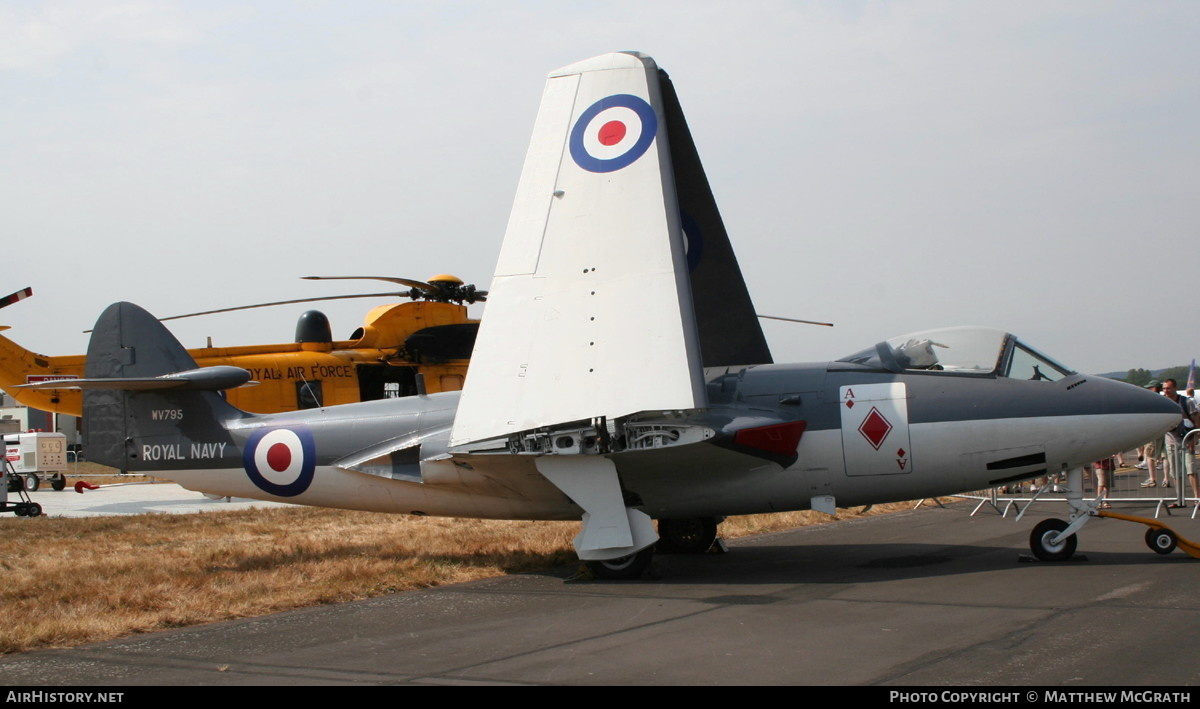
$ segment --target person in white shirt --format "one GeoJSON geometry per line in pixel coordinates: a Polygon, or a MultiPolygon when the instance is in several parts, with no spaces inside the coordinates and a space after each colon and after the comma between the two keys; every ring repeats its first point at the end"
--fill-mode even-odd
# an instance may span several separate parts
{"type": "MultiPolygon", "coordinates": [[[[1182,419],[1178,427],[1168,432],[1165,437],[1166,454],[1169,461],[1183,445],[1183,440],[1187,433],[1200,423],[1200,410],[1192,399],[1181,395],[1177,391],[1177,382],[1173,379],[1168,379],[1163,382],[1163,395],[1180,405],[1181,409],[1182,419]]],[[[1198,485],[1194,466],[1194,437],[1188,440],[1187,449],[1183,451],[1183,471],[1175,471],[1177,477],[1181,472],[1187,475],[1194,497],[1200,498],[1200,485],[1198,485]]]]}

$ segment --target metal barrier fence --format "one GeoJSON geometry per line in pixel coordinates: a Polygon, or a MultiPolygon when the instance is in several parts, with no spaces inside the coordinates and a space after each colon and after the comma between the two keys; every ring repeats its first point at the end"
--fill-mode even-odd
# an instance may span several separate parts
{"type": "MultiPolygon", "coordinates": [[[[1116,455],[1101,463],[1083,475],[1083,500],[1090,501],[1100,499],[1101,507],[1106,504],[1117,508],[1155,506],[1154,517],[1172,514],[1173,510],[1186,511],[1192,519],[1197,519],[1200,502],[1188,476],[1200,471],[1200,463],[1196,462],[1194,453],[1188,450],[1188,445],[1200,440],[1200,428],[1186,434],[1180,447],[1166,450],[1163,464],[1156,470],[1153,486],[1149,485],[1149,470],[1136,467],[1138,451],[1124,452],[1125,466],[1118,465],[1116,455]]],[[[1060,504],[1067,500],[1067,476],[1065,472],[1019,483],[957,496],[978,501],[972,515],[989,506],[1005,517],[1011,512],[1019,516],[1032,504],[1045,502],[1060,504]]]]}

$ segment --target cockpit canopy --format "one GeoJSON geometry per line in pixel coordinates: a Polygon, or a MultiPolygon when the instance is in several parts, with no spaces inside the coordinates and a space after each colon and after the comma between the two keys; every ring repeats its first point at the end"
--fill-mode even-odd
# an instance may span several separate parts
{"type": "Polygon", "coordinates": [[[1021,342],[1013,335],[997,329],[974,327],[957,327],[925,331],[892,338],[867,349],[837,360],[843,362],[895,372],[916,372],[1000,376],[1014,379],[1056,381],[1074,372],[1021,342]]]}

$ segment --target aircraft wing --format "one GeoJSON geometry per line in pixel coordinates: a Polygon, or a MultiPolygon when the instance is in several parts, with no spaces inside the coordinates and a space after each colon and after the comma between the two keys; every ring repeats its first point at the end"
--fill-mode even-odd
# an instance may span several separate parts
{"type": "Polygon", "coordinates": [[[613,418],[643,411],[686,410],[705,407],[701,356],[658,70],[652,59],[636,53],[614,53],[573,64],[549,74],[535,126],[451,437],[454,446],[537,428],[599,417],[613,418]]]}

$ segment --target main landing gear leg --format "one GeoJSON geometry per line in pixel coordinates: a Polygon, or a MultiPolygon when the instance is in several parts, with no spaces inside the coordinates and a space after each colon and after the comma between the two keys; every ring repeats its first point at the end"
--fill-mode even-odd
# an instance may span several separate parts
{"type": "Polygon", "coordinates": [[[1099,500],[1090,502],[1083,501],[1083,468],[1077,468],[1068,472],[1068,482],[1067,501],[1071,510],[1070,523],[1057,519],[1044,520],[1036,525],[1030,536],[1030,548],[1035,557],[1043,561],[1066,561],[1074,555],[1077,547],[1077,533],[1097,511],[1099,500]]]}
{"type": "Polygon", "coordinates": [[[584,510],[582,531],[573,541],[579,557],[598,579],[632,579],[640,577],[650,564],[658,537],[652,519],[643,512],[626,505],[615,466],[607,457],[589,455],[579,456],[538,456],[535,462],[538,471],[584,510]]]}

